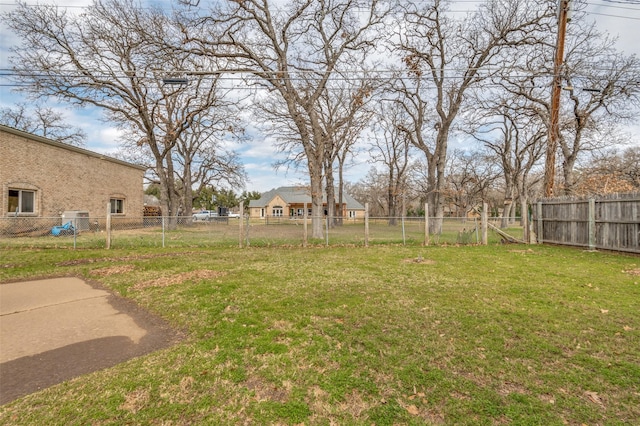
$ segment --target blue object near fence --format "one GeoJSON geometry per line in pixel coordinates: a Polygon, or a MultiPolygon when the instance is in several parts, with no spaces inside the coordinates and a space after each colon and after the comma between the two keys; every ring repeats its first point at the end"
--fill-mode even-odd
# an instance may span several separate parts
{"type": "Polygon", "coordinates": [[[68,222],[61,226],[54,226],[51,231],[52,236],[70,235],[74,235],[74,228],[71,221],[68,222]]]}

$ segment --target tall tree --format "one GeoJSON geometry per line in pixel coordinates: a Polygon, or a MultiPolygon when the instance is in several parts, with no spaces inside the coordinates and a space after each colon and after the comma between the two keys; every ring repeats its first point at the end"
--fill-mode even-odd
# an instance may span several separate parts
{"type": "MultiPolygon", "coordinates": [[[[436,0],[432,2],[407,2],[399,23],[395,46],[402,57],[411,79],[400,79],[396,87],[400,104],[405,105],[411,121],[405,128],[413,144],[425,154],[428,171],[428,201],[435,209],[436,219],[443,216],[443,202],[442,193],[445,182],[445,168],[449,138],[459,115],[465,106],[467,92],[487,80],[502,67],[504,58],[510,54],[515,55],[517,50],[538,40],[538,34],[545,30],[551,15],[548,1],[536,5],[516,0],[493,0],[483,3],[476,12],[462,19],[453,19],[447,12],[447,1],[436,0]]],[[[437,229],[441,226],[441,220],[432,222],[437,229]]]]}
{"type": "Polygon", "coordinates": [[[363,61],[366,50],[372,48],[379,35],[374,31],[383,21],[386,11],[378,0],[363,2],[355,0],[294,0],[282,6],[273,6],[266,0],[243,0],[218,6],[204,19],[199,10],[195,10],[193,18],[182,30],[184,38],[180,48],[205,56],[234,61],[226,69],[247,73],[257,78],[253,83],[266,88],[281,99],[292,122],[304,155],[309,175],[312,204],[312,236],[320,239],[323,235],[322,223],[323,201],[323,171],[326,152],[326,138],[318,114],[318,102],[334,72],[345,59],[357,57],[363,61]]]}
{"type": "MultiPolygon", "coordinates": [[[[326,188],[327,211],[332,224],[340,223],[344,212],[335,212],[336,200],[338,206],[342,206],[344,197],[343,180],[344,167],[354,147],[369,124],[373,113],[367,106],[373,100],[373,79],[365,77],[367,70],[362,70],[362,78],[351,79],[349,73],[340,73],[340,78],[328,87],[320,98],[318,104],[318,114],[323,131],[326,138],[326,148],[324,169],[326,188]],[[335,172],[337,168],[338,184],[335,183],[335,172]],[[337,201],[335,191],[336,186],[338,190],[337,201]]],[[[355,63],[351,72],[359,67],[355,63]]]]}
{"type": "Polygon", "coordinates": [[[20,130],[64,143],[76,146],[84,146],[86,141],[87,135],[82,129],[67,122],[61,113],[49,107],[37,104],[32,108],[28,107],[26,103],[19,103],[12,107],[0,108],[0,123],[20,130]]]}

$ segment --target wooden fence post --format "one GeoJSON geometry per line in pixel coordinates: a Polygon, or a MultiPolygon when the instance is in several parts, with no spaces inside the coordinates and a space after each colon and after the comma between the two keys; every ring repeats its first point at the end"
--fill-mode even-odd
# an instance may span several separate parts
{"type": "Polygon", "coordinates": [[[543,210],[543,206],[542,202],[538,202],[537,205],[537,211],[536,218],[537,228],[536,232],[537,242],[541,244],[543,243],[543,220],[542,216],[543,210]]]}
{"type": "Polygon", "coordinates": [[[529,220],[528,210],[528,206],[527,202],[523,200],[521,203],[521,224],[523,228],[523,239],[527,245],[530,243],[529,220]]]}
{"type": "Polygon", "coordinates": [[[427,246],[430,244],[429,235],[429,207],[428,203],[425,203],[424,208],[425,214],[424,212],[425,218],[425,222],[424,241],[424,245],[427,246]]]}
{"type": "Polygon", "coordinates": [[[595,212],[595,199],[591,198],[588,205],[588,245],[589,251],[596,251],[596,235],[595,212]]]}
{"type": "Polygon", "coordinates": [[[365,213],[364,211],[365,217],[364,216],[365,224],[365,230],[364,243],[365,247],[368,247],[369,235],[369,203],[365,203],[365,213]]]}
{"type": "Polygon", "coordinates": [[[106,219],[106,249],[110,249],[111,243],[111,208],[110,203],[107,203],[107,207],[106,212],[107,212],[106,219]]]}
{"type": "Polygon", "coordinates": [[[482,245],[488,245],[488,203],[484,202],[483,203],[481,218],[482,241],[482,245]]]}

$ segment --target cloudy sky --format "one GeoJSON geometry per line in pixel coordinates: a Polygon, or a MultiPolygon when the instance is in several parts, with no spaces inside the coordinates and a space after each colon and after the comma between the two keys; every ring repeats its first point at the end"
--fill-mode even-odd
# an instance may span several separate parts
{"type": "MultiPolygon", "coordinates": [[[[599,28],[619,37],[618,48],[628,53],[640,54],[640,44],[637,39],[640,34],[640,0],[582,0],[588,18],[596,21],[599,28]]],[[[263,137],[254,129],[248,127],[248,132],[254,138],[238,148],[250,180],[246,189],[252,191],[256,190],[262,192],[281,185],[292,185],[306,182],[305,174],[291,170],[274,170],[273,164],[277,157],[271,140],[263,137]]],[[[80,110],[67,108],[63,105],[51,105],[61,110],[70,122],[83,128],[88,135],[87,148],[94,151],[107,154],[116,151],[118,131],[100,120],[100,112],[89,109],[80,110]]],[[[0,20],[0,107],[7,107],[23,100],[22,96],[14,92],[11,82],[4,74],[11,66],[9,60],[9,47],[15,45],[16,38],[5,25],[4,20],[0,20]]],[[[366,154],[361,154],[346,173],[346,180],[355,182],[364,176],[371,167],[366,154]]],[[[462,14],[476,6],[476,1],[464,0],[453,0],[452,10],[462,14]]],[[[87,0],[58,0],[50,2],[61,7],[81,8],[91,2],[87,0]]],[[[0,14],[14,9],[15,0],[0,0],[0,14]]],[[[171,0],[158,0],[153,2],[170,8],[171,0]]],[[[630,130],[636,134],[640,134],[640,125],[630,130]]],[[[47,4],[49,0],[40,0],[39,4],[47,4]]],[[[27,3],[35,3],[35,0],[27,0],[27,3]]],[[[640,139],[635,141],[640,146],[640,139]]]]}

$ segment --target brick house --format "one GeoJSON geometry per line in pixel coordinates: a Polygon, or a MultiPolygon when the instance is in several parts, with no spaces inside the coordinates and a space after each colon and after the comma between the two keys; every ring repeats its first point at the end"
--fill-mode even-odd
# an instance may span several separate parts
{"type": "Polygon", "coordinates": [[[127,217],[141,217],[143,213],[143,178],[145,167],[135,165],[87,150],[0,125],[0,203],[2,207],[0,217],[60,217],[66,212],[80,211],[89,213],[90,218],[106,217],[108,203],[112,214],[127,217]]]}
{"type": "MultiPolygon", "coordinates": [[[[311,197],[308,188],[302,187],[279,187],[263,194],[259,200],[250,200],[249,205],[250,218],[282,217],[295,218],[299,218],[304,216],[304,207],[307,206],[308,211],[308,215],[311,215],[311,197]]],[[[349,195],[344,193],[342,207],[336,203],[336,215],[340,217],[352,219],[359,218],[364,218],[364,207],[349,195]]],[[[323,198],[323,204],[325,208],[325,214],[327,214],[326,207],[326,194],[323,198]]]]}

